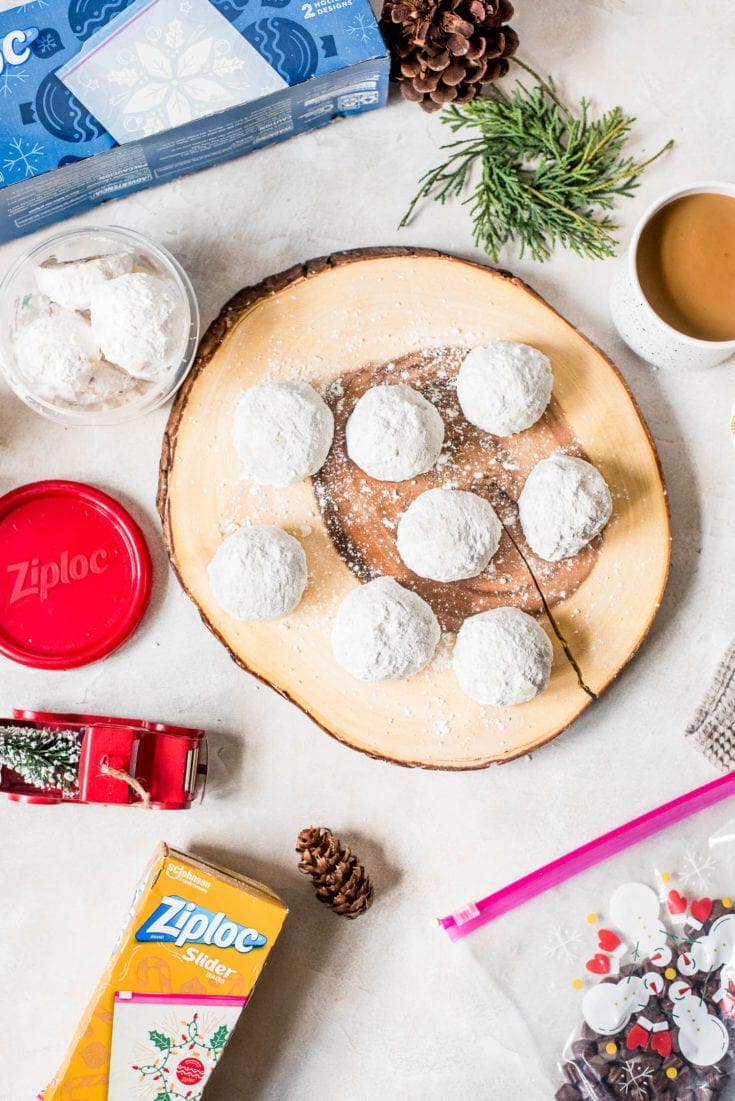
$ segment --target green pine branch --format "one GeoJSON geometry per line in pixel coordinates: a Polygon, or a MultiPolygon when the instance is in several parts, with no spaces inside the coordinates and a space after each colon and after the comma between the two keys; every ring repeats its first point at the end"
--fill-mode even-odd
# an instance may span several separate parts
{"type": "Polygon", "coordinates": [[[605,259],[615,254],[617,227],[609,213],[618,197],[632,195],[642,171],[674,143],[670,141],[649,159],[638,162],[624,151],[634,119],[617,106],[593,120],[588,101],[583,98],[576,113],[560,99],[551,77],[545,80],[521,61],[512,59],[537,81],[531,88],[519,81],[508,94],[493,84],[486,95],[443,111],[439,119],[459,138],[442,146],[447,155],[442,163],[425,174],[400,226],[406,226],[424,199],[445,203],[456,198],[469,207],[475,243],[497,262],[504,244],[517,242],[522,257],[527,251],[534,260],[545,261],[559,245],[587,258],[605,259]]]}
{"type": "Polygon", "coordinates": [[[44,789],[60,789],[66,794],[72,795],[77,789],[81,742],[77,734],[70,730],[53,730],[10,725],[0,726],[0,763],[18,773],[28,784],[44,789]]]}

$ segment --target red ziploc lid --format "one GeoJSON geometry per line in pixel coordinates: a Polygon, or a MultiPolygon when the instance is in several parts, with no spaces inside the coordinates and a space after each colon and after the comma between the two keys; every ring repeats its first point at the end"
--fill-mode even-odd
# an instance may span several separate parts
{"type": "Polygon", "coordinates": [[[0,653],[22,664],[45,669],[64,669],[80,666],[105,657],[123,643],[138,626],[150,599],[152,572],[150,554],[139,526],[119,503],[95,487],[72,481],[49,480],[22,486],[0,498],[0,653]]]}

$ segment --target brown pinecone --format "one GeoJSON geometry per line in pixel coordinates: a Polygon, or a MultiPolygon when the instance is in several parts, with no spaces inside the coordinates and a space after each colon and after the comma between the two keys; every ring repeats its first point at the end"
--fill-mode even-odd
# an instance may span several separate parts
{"type": "Polygon", "coordinates": [[[460,104],[468,102],[480,92],[482,85],[506,75],[509,66],[508,59],[517,49],[518,38],[514,30],[506,25],[514,10],[509,0],[386,0],[380,20],[380,26],[392,57],[391,78],[398,83],[404,98],[419,104],[425,111],[433,112],[450,103],[460,104]]]}
{"type": "Polygon", "coordinates": [[[347,847],[342,845],[327,827],[311,827],[300,831],[295,849],[300,855],[299,870],[311,876],[315,885],[317,898],[339,914],[351,918],[356,918],[369,909],[373,901],[373,888],[365,869],[347,847]]]}

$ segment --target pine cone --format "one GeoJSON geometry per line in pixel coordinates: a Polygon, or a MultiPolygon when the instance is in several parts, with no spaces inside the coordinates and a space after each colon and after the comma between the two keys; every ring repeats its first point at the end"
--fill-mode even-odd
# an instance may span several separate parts
{"type": "Polygon", "coordinates": [[[433,112],[450,103],[461,104],[472,100],[485,84],[506,75],[509,67],[508,58],[517,50],[518,38],[514,30],[505,23],[514,15],[510,0],[386,0],[380,20],[380,26],[392,57],[391,78],[398,83],[404,98],[419,104],[426,112],[433,112]]]}
{"type": "Polygon", "coordinates": [[[369,909],[373,901],[373,888],[365,869],[347,847],[342,845],[327,827],[311,827],[300,831],[295,849],[300,855],[299,870],[311,876],[315,885],[317,898],[337,913],[349,918],[356,918],[369,909]]]}

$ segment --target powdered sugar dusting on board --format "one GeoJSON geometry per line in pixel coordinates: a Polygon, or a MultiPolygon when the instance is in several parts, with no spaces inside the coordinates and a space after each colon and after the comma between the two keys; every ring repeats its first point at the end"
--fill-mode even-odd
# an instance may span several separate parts
{"type": "Polygon", "coordinates": [[[525,543],[518,521],[517,499],[531,468],[557,449],[584,458],[584,452],[553,400],[543,417],[531,429],[507,440],[491,436],[466,422],[457,402],[456,377],[465,352],[463,347],[425,349],[377,367],[369,366],[336,379],[323,395],[335,414],[335,442],[325,465],[313,480],[315,495],[324,523],[343,561],[362,582],[384,574],[392,576],[428,601],[445,629],[456,630],[467,616],[508,603],[538,615],[544,606],[524,559],[534,572],[550,607],[572,594],[590,573],[598,555],[599,539],[571,560],[550,564],[535,557],[525,543]],[[472,491],[491,503],[505,528],[497,554],[482,575],[459,582],[443,583],[416,576],[402,562],[396,548],[396,527],[401,514],[421,492],[438,486],[472,491]],[[445,423],[445,442],[434,469],[409,481],[392,483],[373,480],[348,460],[344,445],[345,424],[357,400],[369,387],[395,381],[409,383],[438,408],[445,423]]]}

